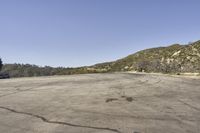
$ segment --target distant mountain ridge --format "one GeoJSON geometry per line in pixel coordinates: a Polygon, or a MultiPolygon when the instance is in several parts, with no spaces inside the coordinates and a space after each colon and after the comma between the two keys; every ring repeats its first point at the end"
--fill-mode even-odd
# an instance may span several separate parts
{"type": "Polygon", "coordinates": [[[176,73],[174,74],[183,73],[200,73],[200,41],[199,41],[186,45],[174,44],[170,46],[166,47],[160,47],[143,50],[130,55],[126,57],[112,62],[108,62],[97,64],[92,66],[88,66],[75,68],[65,68],[61,67],[55,68],[47,66],[45,67],[39,67],[35,65],[25,64],[4,64],[2,71],[3,72],[9,73],[11,77],[25,77],[40,76],[63,75],[77,74],[96,73],[100,73],[124,71],[134,71],[143,72],[176,73]]]}
{"type": "Polygon", "coordinates": [[[174,44],[170,46],[166,47],[162,47],[154,48],[143,50],[116,61],[94,65],[93,68],[106,71],[134,71],[155,72],[170,73],[189,72],[193,73],[200,72],[200,41],[199,41],[186,45],[174,44]]]}

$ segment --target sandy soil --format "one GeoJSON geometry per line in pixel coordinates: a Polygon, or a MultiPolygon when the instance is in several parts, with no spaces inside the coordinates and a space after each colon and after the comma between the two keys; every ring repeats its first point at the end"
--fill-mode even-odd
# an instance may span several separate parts
{"type": "Polygon", "coordinates": [[[165,75],[141,74],[119,73],[115,73],[111,74],[92,74],[65,76],[42,77],[34,78],[24,78],[0,80],[0,133],[200,133],[200,79],[195,79],[184,77],[176,77],[165,75]]]}

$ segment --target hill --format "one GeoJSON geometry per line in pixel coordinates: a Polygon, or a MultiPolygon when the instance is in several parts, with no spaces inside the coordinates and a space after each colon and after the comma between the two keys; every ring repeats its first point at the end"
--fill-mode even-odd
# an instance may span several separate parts
{"type": "Polygon", "coordinates": [[[187,45],[173,44],[173,45],[166,47],[162,47],[154,48],[143,50],[116,61],[106,63],[98,64],[91,66],[96,69],[111,71],[135,71],[154,72],[171,73],[188,72],[192,72],[192,73],[196,72],[200,72],[200,41],[198,41],[187,45]]]}

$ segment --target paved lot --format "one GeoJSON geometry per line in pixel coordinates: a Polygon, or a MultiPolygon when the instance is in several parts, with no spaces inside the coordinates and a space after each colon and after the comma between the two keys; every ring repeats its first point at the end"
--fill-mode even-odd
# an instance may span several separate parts
{"type": "Polygon", "coordinates": [[[30,78],[20,78],[16,79],[0,80],[0,133],[200,133],[200,79],[194,79],[182,77],[174,77],[163,75],[137,74],[116,73],[112,74],[89,74],[83,75],[61,76],[30,78]]]}

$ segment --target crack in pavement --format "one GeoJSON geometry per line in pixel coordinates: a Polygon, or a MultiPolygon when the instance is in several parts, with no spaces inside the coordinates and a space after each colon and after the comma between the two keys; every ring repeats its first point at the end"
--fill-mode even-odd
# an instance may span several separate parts
{"type": "Polygon", "coordinates": [[[18,111],[17,110],[2,106],[0,106],[0,109],[3,109],[14,113],[26,115],[34,117],[40,119],[44,122],[52,124],[56,124],[70,126],[75,127],[86,128],[90,129],[103,130],[109,131],[117,133],[122,133],[122,132],[116,129],[109,128],[105,127],[99,127],[91,126],[87,126],[75,124],[65,122],[57,121],[48,120],[48,119],[42,116],[26,112],[18,111]]]}

